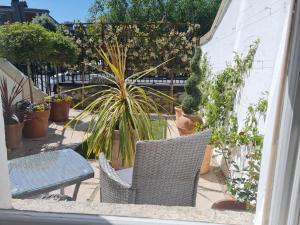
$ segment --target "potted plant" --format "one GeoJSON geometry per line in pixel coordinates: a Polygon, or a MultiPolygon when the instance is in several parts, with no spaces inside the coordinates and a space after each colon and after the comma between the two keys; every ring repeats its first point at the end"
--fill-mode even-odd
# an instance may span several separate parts
{"type": "MultiPolygon", "coordinates": [[[[134,158],[135,142],[138,140],[149,140],[154,138],[150,114],[152,112],[159,114],[159,106],[149,95],[161,96],[171,100],[167,95],[149,88],[147,91],[143,88],[135,85],[135,82],[128,82],[132,79],[138,79],[156,70],[160,65],[126,77],[126,64],[127,48],[121,47],[117,43],[105,46],[106,52],[102,49],[98,51],[103,63],[102,65],[106,65],[108,69],[98,69],[105,74],[109,84],[92,85],[93,88],[97,86],[102,89],[93,95],[95,99],[79,114],[69,121],[67,126],[76,121],[81,120],[88,116],[91,118],[89,124],[86,137],[88,150],[87,155],[93,154],[97,157],[102,151],[111,162],[114,168],[127,167],[133,164],[134,158]]],[[[89,89],[89,86],[84,87],[89,89]]]]}
{"type": "Polygon", "coordinates": [[[29,101],[25,100],[22,101],[17,103],[17,111],[24,119],[24,123],[23,134],[25,138],[40,138],[46,136],[48,132],[48,122],[50,114],[50,108],[48,103],[43,103],[33,104],[29,101]]]}
{"type": "Polygon", "coordinates": [[[33,104],[34,103],[33,86],[31,68],[31,64],[37,62],[48,62],[48,56],[50,41],[48,33],[50,33],[46,29],[37,24],[29,23],[13,23],[11,24],[6,24],[0,27],[0,56],[7,59],[13,63],[22,64],[27,64],[28,85],[29,83],[30,99],[33,104]]]}
{"type": "Polygon", "coordinates": [[[22,79],[18,82],[14,82],[12,87],[10,91],[8,85],[6,78],[2,78],[0,83],[0,87],[2,102],[3,113],[5,126],[5,131],[6,145],[8,149],[14,149],[19,147],[21,143],[22,137],[23,121],[20,121],[20,120],[16,114],[14,105],[16,101],[18,96],[22,93],[22,89],[25,81],[22,79]]]}
{"type": "Polygon", "coordinates": [[[195,127],[196,122],[202,122],[202,119],[199,113],[199,108],[201,101],[201,92],[198,86],[203,78],[204,75],[201,70],[200,65],[201,58],[202,56],[202,52],[200,48],[195,48],[195,52],[190,64],[190,68],[192,73],[185,83],[185,89],[186,95],[182,102],[181,107],[175,107],[176,117],[176,125],[179,131],[180,135],[186,135],[194,133],[195,127]]]}
{"type": "Polygon", "coordinates": [[[59,84],[58,66],[69,65],[74,64],[77,58],[78,52],[77,46],[74,43],[70,38],[63,35],[64,34],[51,32],[47,35],[49,36],[50,44],[48,55],[48,61],[53,64],[56,72],[56,88],[57,92],[55,96],[47,99],[51,104],[51,108],[50,119],[55,122],[64,122],[68,120],[69,115],[69,111],[72,99],[65,95],[61,95],[59,84]]]}
{"type": "MultiPolygon", "coordinates": [[[[202,58],[202,52],[200,48],[195,48],[195,52],[190,64],[190,68],[192,72],[191,76],[186,80],[185,87],[186,95],[182,102],[181,107],[175,107],[176,119],[176,125],[178,129],[180,135],[187,135],[191,134],[195,132],[196,126],[203,126],[203,121],[201,115],[200,117],[199,109],[201,102],[202,93],[198,86],[199,86],[205,75],[205,71],[203,69],[200,65],[202,58]]],[[[212,148],[209,144],[206,149],[203,161],[200,170],[200,174],[204,174],[208,172],[210,167],[210,163],[212,154],[212,148]]]]}
{"type": "Polygon", "coordinates": [[[57,95],[57,94],[52,97],[46,97],[45,100],[49,103],[51,107],[50,114],[50,120],[56,122],[66,122],[69,118],[69,112],[72,100],[73,99],[69,96],[65,95],[57,95]]]}

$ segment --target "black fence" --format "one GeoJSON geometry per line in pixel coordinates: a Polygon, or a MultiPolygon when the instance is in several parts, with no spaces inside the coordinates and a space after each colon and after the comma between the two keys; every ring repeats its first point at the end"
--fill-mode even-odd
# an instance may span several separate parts
{"type": "MultiPolygon", "coordinates": [[[[87,72],[83,77],[78,70],[78,72],[72,72],[64,71],[60,68],[58,68],[59,73],[58,78],[54,69],[49,65],[40,66],[38,65],[34,65],[31,67],[32,73],[32,77],[34,85],[44,92],[50,96],[53,96],[56,92],[57,81],[59,81],[59,86],[72,86],[77,87],[83,84],[87,85],[90,84],[101,83],[105,83],[106,80],[103,75],[90,72],[87,72]]],[[[178,91],[182,91],[186,80],[189,77],[185,76],[178,76],[170,77],[163,75],[152,75],[137,80],[129,79],[128,82],[130,83],[135,82],[136,85],[145,86],[149,86],[154,88],[167,90],[173,88],[178,91]]],[[[27,74],[27,68],[23,65],[17,65],[18,69],[19,69],[25,74],[27,74]]]]}

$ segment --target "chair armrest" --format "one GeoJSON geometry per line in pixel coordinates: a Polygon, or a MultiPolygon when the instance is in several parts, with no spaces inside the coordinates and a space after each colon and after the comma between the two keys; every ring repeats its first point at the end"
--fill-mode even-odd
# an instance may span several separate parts
{"type": "Polygon", "coordinates": [[[100,173],[100,186],[101,198],[101,202],[114,203],[131,203],[131,199],[133,199],[133,195],[134,191],[131,189],[131,185],[129,185],[125,180],[124,182],[112,167],[111,167],[109,163],[106,159],[103,153],[101,153],[99,157],[100,173]]]}
{"type": "Polygon", "coordinates": [[[122,188],[130,188],[130,186],[125,180],[124,182],[112,167],[111,167],[109,163],[106,159],[103,153],[101,153],[99,158],[100,168],[101,173],[113,182],[117,185],[118,185],[122,188]]]}

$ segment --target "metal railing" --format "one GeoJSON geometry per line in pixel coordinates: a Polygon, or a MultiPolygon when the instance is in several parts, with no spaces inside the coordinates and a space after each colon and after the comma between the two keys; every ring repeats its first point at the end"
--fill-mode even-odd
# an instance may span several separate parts
{"type": "MultiPolygon", "coordinates": [[[[129,79],[129,82],[135,82],[136,85],[145,86],[170,88],[171,86],[178,87],[183,87],[185,82],[188,77],[186,76],[175,76],[174,79],[166,76],[160,76],[149,76],[141,78],[137,80],[129,79]]],[[[101,75],[97,74],[85,74],[83,78],[79,73],[70,74],[64,73],[66,74],[59,74],[58,79],[59,77],[59,85],[62,86],[66,85],[75,87],[80,84],[84,83],[85,84],[90,84],[99,83],[99,80],[97,82],[97,78],[100,79],[101,81],[101,75]]],[[[36,87],[37,87],[44,92],[51,96],[56,92],[56,88],[57,78],[55,74],[37,74],[33,76],[33,81],[36,87]]],[[[105,79],[102,80],[105,82],[105,79]]]]}

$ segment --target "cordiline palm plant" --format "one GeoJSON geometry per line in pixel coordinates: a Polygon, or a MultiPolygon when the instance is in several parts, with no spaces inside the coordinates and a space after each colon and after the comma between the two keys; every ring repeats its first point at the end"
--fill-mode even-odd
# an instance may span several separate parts
{"type": "Polygon", "coordinates": [[[14,83],[11,90],[9,91],[7,80],[3,77],[0,81],[0,90],[2,102],[3,113],[5,125],[7,125],[19,123],[19,120],[15,113],[14,105],[17,97],[22,93],[23,88],[25,81],[24,77],[18,82],[14,82],[14,83]]]}
{"type": "MultiPolygon", "coordinates": [[[[115,134],[115,130],[119,130],[119,153],[121,156],[123,166],[127,166],[132,164],[134,156],[135,140],[149,140],[153,139],[152,125],[150,118],[150,113],[159,113],[160,106],[149,96],[156,96],[173,101],[172,98],[160,92],[147,87],[136,86],[134,81],[154,71],[160,66],[166,63],[165,62],[157,66],[132,75],[126,78],[126,61],[127,49],[121,46],[116,42],[115,44],[106,46],[106,53],[103,49],[97,50],[102,60],[108,67],[108,71],[100,70],[105,74],[111,85],[94,85],[89,87],[102,86],[102,90],[84,100],[85,101],[92,97],[97,97],[85,109],[71,120],[67,125],[71,124],[72,122],[81,120],[88,116],[91,116],[87,132],[87,142],[88,148],[87,155],[94,153],[97,157],[102,151],[108,159],[113,160],[112,151],[113,139],[115,134]]],[[[78,105],[82,103],[81,101],[78,105]]]]}

